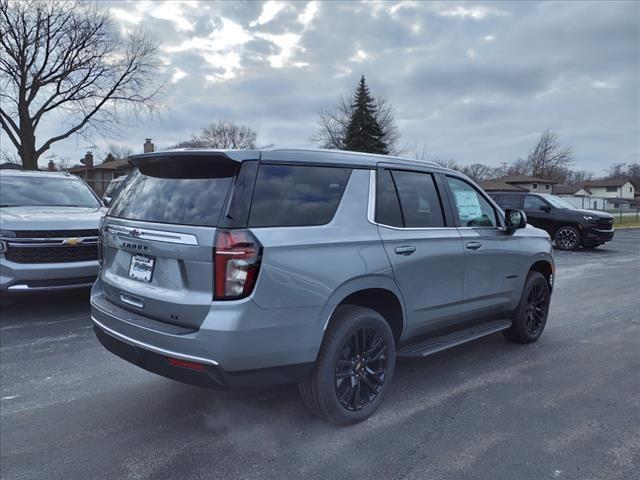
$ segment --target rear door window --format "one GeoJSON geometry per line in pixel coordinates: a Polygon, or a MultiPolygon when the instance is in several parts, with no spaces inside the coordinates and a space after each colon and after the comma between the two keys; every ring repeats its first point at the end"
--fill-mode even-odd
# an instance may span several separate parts
{"type": "Polygon", "coordinates": [[[521,209],[523,208],[523,195],[513,194],[515,195],[503,195],[501,200],[498,202],[500,206],[504,208],[521,209]]]}
{"type": "Polygon", "coordinates": [[[393,170],[393,178],[401,205],[404,227],[412,228],[421,227],[445,227],[442,209],[433,178],[431,174],[398,170],[393,170]]]}
{"type": "Polygon", "coordinates": [[[235,176],[240,164],[229,160],[190,157],[173,160],[157,161],[149,160],[133,172],[115,200],[109,212],[109,216],[135,220],[163,223],[202,226],[217,226],[230,186],[235,176]]]}
{"type": "Polygon", "coordinates": [[[307,226],[327,224],[331,221],[337,209],[349,179],[351,172],[350,168],[311,166],[261,164],[258,171],[249,218],[249,226],[254,227],[289,226],[307,226]]]}

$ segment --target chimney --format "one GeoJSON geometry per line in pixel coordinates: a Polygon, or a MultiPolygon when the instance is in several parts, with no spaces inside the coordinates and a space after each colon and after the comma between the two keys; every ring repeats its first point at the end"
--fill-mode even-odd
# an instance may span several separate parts
{"type": "Polygon", "coordinates": [[[88,169],[93,167],[93,155],[91,151],[88,151],[85,155],[83,159],[81,159],[81,163],[85,165],[88,169]]]}
{"type": "Polygon", "coordinates": [[[50,159],[47,166],[47,171],[52,172],[56,171],[56,167],[54,161],[50,159]]]}
{"type": "Polygon", "coordinates": [[[150,153],[154,152],[155,148],[153,143],[151,142],[151,138],[146,138],[144,143],[143,148],[144,153],[150,153]]]}

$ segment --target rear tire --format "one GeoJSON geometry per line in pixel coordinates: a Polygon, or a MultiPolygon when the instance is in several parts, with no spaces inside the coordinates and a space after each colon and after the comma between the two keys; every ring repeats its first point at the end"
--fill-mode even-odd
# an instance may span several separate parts
{"type": "Polygon", "coordinates": [[[391,385],[395,368],[395,341],[389,325],[381,315],[370,309],[353,306],[342,306],[337,309],[325,334],[315,365],[308,379],[299,385],[302,400],[312,413],[334,424],[345,425],[356,423],[366,419],[379,407],[391,385]]]}
{"type": "Polygon", "coordinates": [[[575,250],[579,247],[581,243],[581,239],[580,234],[577,229],[571,226],[563,226],[556,231],[555,236],[555,241],[557,249],[568,251],[575,250]]]}
{"type": "Polygon", "coordinates": [[[528,275],[520,302],[512,319],[512,326],[502,333],[508,340],[519,343],[529,343],[537,341],[545,328],[547,319],[550,301],[550,296],[549,285],[546,278],[540,273],[532,270],[528,275]]]}

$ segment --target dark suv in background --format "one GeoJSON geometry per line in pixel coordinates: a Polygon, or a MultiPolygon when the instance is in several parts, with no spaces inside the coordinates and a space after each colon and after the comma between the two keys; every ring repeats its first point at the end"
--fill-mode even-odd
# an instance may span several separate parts
{"type": "Polygon", "coordinates": [[[560,197],[548,194],[509,192],[491,192],[490,196],[503,208],[524,210],[527,216],[528,223],[546,231],[555,241],[556,247],[562,250],[575,250],[581,246],[585,248],[595,248],[614,238],[613,215],[599,211],[579,209],[560,197]]]}

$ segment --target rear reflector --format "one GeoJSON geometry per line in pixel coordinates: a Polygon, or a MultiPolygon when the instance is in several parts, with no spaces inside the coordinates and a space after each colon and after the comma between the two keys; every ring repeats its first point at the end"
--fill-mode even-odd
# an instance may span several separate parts
{"type": "Polygon", "coordinates": [[[179,359],[175,358],[167,357],[167,360],[170,365],[179,367],[186,368],[198,371],[205,371],[205,365],[198,363],[179,359]]]}

